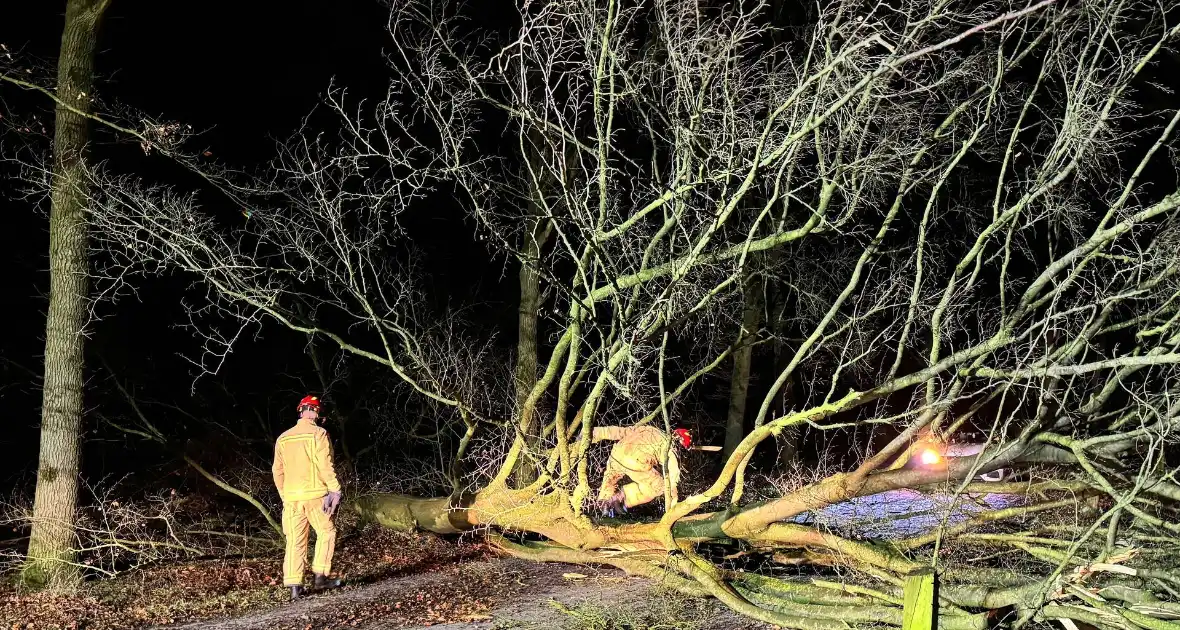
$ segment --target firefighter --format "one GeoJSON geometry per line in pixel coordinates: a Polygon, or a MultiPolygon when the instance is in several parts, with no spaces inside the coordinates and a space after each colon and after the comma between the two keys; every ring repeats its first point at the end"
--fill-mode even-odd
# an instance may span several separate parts
{"type": "Polygon", "coordinates": [[[272,470],[274,481],[283,503],[282,525],[286,543],[283,567],[283,584],[290,588],[293,601],[304,594],[303,584],[308,542],[309,527],[315,530],[316,538],[312,567],[315,589],[329,589],[341,586],[341,580],[329,578],[336,534],[331,518],[342,498],[341,488],[334,471],[330,444],[327,431],[319,425],[321,406],[318,397],[306,396],[298,404],[299,419],[295,426],[283,433],[276,442],[272,470]]]}
{"type": "Polygon", "coordinates": [[[670,483],[670,495],[673,502],[678,501],[678,488],[680,469],[677,448],[689,448],[693,440],[688,430],[681,428],[674,429],[671,449],[668,435],[656,427],[646,425],[634,427],[594,427],[592,435],[592,442],[614,441],[595,505],[601,514],[612,516],[617,513],[649,502],[664,495],[664,475],[656,468],[661,466],[666,452],[668,465],[664,471],[670,483]],[[630,482],[618,488],[624,477],[630,478],[630,482]]]}

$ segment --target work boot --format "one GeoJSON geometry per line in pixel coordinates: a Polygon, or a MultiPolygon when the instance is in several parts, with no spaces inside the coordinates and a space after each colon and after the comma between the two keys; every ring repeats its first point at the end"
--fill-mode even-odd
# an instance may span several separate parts
{"type": "Polygon", "coordinates": [[[342,586],[342,580],[338,578],[330,578],[326,575],[316,574],[314,577],[314,588],[317,590],[326,590],[338,588],[342,586]]]}
{"type": "Polygon", "coordinates": [[[303,586],[300,585],[290,586],[291,596],[291,601],[294,601],[304,596],[305,590],[303,586]]]}

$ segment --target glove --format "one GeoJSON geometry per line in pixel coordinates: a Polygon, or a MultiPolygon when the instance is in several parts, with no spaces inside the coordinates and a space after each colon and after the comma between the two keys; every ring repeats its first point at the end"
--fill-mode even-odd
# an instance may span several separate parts
{"type": "Polygon", "coordinates": [[[341,492],[330,492],[324,497],[322,506],[323,512],[331,516],[341,501],[342,497],[341,492]]]}
{"type": "Polygon", "coordinates": [[[619,492],[607,499],[595,502],[600,515],[613,518],[619,515],[627,513],[623,492],[619,492]]]}

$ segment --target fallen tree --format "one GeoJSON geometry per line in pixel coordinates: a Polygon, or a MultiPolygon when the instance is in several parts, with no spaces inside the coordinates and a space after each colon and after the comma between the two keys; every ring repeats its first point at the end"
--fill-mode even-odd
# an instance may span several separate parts
{"type": "MultiPolygon", "coordinates": [[[[434,3],[398,5],[391,18],[393,82],[386,100],[366,109],[332,90],[326,103],[341,122],[334,142],[306,128],[283,147],[272,180],[243,185],[227,174],[205,175],[248,210],[232,228],[202,213],[194,197],[94,168],[93,230],[117,257],[104,277],[178,269],[195,274],[222,320],[245,326],[265,320],[335,344],[344,352],[386,367],[432,408],[436,433],[457,436],[449,496],[369,495],[353,502],[357,511],[389,527],[451,533],[483,528],[506,553],[539,560],[610,564],[690,593],[711,595],[748,616],[794,629],[899,624],[903,576],[930,566],[943,572],[939,622],[950,628],[984,628],[987,610],[1009,609],[1015,626],[1057,619],[1105,628],[1173,628],[1179,615],[1175,460],[1180,329],[1180,198],[1170,157],[1180,116],[1153,83],[1180,33],[1174,9],[1138,2],[832,2],[788,17],[806,29],[778,30],[763,3],[524,2],[511,40],[498,46],[470,37],[465,23],[434,3]],[[687,401],[732,354],[751,255],[774,249],[776,263],[755,270],[790,293],[794,316],[767,328],[791,335],[791,355],[765,392],[750,428],[715,477],[685,492],[653,523],[596,522],[582,511],[594,479],[590,435],[595,424],[656,423],[670,430],[687,401]],[[414,277],[390,252],[399,214],[419,211],[438,190],[455,191],[493,251],[526,260],[555,298],[539,323],[542,373],[523,401],[487,393],[475,341],[422,307],[414,277]],[[982,490],[970,480],[987,471],[1047,466],[1044,480],[1001,486],[1028,501],[896,541],[861,541],[796,518],[858,497],[940,484],[952,496],[970,498],[982,490]],[[856,427],[891,428],[891,439],[840,471],[767,499],[749,500],[751,464],[760,445],[803,427],[825,433],[856,427]],[[843,577],[803,583],[745,569],[704,550],[717,540],[788,566],[815,565],[843,577]],[[938,467],[913,466],[909,457],[923,442],[951,440],[967,426],[984,431],[986,448],[938,467]],[[535,156],[517,169],[485,154],[482,129],[499,116],[515,134],[510,154],[535,156]],[[542,260],[517,248],[538,216],[554,234],[542,260]],[[986,548],[993,568],[963,566],[946,548],[986,548]],[[792,412],[771,414],[772,401],[791,380],[800,382],[792,412]],[[1074,525],[1018,526],[1034,515],[1073,513],[1074,525]],[[513,476],[524,460],[539,474],[522,484],[513,476]],[[1024,575],[997,568],[1018,558],[1024,575]]],[[[190,165],[181,144],[125,125],[122,130],[190,165]]],[[[210,336],[207,356],[222,360],[237,332],[210,336]]]]}

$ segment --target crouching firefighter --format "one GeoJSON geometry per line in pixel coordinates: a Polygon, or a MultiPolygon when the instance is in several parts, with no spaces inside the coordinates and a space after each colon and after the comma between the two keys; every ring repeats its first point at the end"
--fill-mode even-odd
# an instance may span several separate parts
{"type": "Polygon", "coordinates": [[[316,538],[312,567],[315,589],[330,589],[343,585],[339,579],[329,579],[336,535],[336,531],[331,519],[342,498],[341,488],[334,471],[330,444],[327,431],[319,425],[321,406],[317,396],[306,396],[297,406],[298,422],[279,437],[276,443],[272,470],[274,481],[283,503],[282,526],[286,544],[283,566],[283,585],[291,588],[291,599],[302,597],[308,541],[309,527],[315,530],[316,538]]]}
{"type": "Polygon", "coordinates": [[[690,448],[692,441],[691,432],[682,428],[674,429],[671,441],[668,435],[656,427],[646,425],[634,427],[594,427],[591,442],[614,441],[594,507],[603,515],[612,516],[664,496],[665,473],[669,482],[671,500],[677,503],[680,472],[678,450],[690,448]],[[618,488],[624,477],[629,478],[630,482],[618,488]],[[662,473],[658,468],[662,468],[667,453],[667,464],[662,473]]]}

